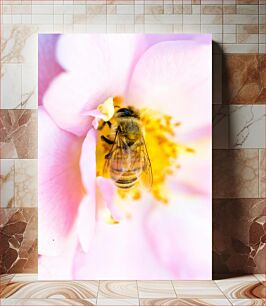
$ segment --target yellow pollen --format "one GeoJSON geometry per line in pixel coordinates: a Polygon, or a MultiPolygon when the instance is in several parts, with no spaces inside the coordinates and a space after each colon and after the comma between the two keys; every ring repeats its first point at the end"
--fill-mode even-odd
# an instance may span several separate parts
{"type": "MultiPolygon", "coordinates": [[[[185,146],[176,142],[176,128],[180,127],[180,122],[174,122],[171,116],[149,109],[139,109],[141,118],[140,118],[142,125],[144,138],[152,167],[153,177],[153,183],[150,191],[154,198],[164,204],[167,204],[169,200],[170,190],[167,189],[166,182],[167,177],[173,175],[181,167],[178,163],[179,154],[194,153],[194,149],[185,146]]],[[[110,152],[111,146],[100,140],[101,135],[107,136],[110,135],[110,129],[106,124],[100,132],[99,132],[96,151],[97,167],[97,175],[103,175],[103,171],[105,160],[105,155],[110,152]]],[[[129,190],[117,190],[118,195],[122,198],[130,197],[135,200],[139,200],[141,198],[143,189],[138,182],[134,187],[129,190]]],[[[114,101],[114,106],[122,107],[122,100],[119,96],[112,100],[114,101]]],[[[111,118],[111,123],[113,123],[111,118]]]]}

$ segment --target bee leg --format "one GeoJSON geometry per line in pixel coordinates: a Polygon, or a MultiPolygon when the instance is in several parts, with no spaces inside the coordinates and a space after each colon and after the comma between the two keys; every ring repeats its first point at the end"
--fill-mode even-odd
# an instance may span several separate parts
{"type": "Polygon", "coordinates": [[[106,121],[105,123],[109,126],[110,129],[112,125],[110,121],[106,121]]]}
{"type": "Polygon", "coordinates": [[[103,121],[102,119],[102,121],[98,127],[98,130],[102,130],[106,124],[109,126],[110,129],[112,125],[110,121],[103,121]]]}
{"type": "Polygon", "coordinates": [[[109,153],[105,155],[105,159],[110,159],[112,155],[112,152],[109,152],[109,153]]]}
{"type": "Polygon", "coordinates": [[[102,135],[101,138],[102,140],[108,144],[114,144],[114,141],[113,141],[102,135]]]}

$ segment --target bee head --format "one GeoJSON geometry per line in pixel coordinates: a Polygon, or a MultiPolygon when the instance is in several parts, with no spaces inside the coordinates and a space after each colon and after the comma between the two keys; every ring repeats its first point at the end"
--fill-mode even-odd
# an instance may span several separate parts
{"type": "Polygon", "coordinates": [[[133,107],[129,107],[127,108],[120,108],[117,112],[117,116],[121,118],[122,117],[134,117],[139,119],[140,118],[138,113],[133,107]]]}

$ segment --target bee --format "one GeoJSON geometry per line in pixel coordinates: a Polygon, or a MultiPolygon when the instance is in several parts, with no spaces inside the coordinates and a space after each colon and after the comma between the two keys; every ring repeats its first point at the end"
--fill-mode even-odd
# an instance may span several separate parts
{"type": "Polygon", "coordinates": [[[109,177],[114,181],[116,186],[121,189],[130,189],[135,186],[139,182],[144,183],[144,186],[150,189],[152,185],[152,169],[146,145],[144,140],[139,112],[131,106],[126,108],[119,108],[115,113],[113,117],[114,124],[107,122],[111,130],[109,138],[102,135],[101,139],[111,146],[109,153],[105,155],[104,176],[109,177]]]}

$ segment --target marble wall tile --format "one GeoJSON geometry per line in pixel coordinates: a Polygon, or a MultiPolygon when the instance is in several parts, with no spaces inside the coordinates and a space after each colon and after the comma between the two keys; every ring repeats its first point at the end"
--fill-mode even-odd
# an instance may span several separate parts
{"type": "Polygon", "coordinates": [[[230,148],[265,148],[265,105],[229,105],[229,136],[230,148]]]}
{"type": "Polygon", "coordinates": [[[212,128],[213,132],[212,137],[212,145],[214,149],[224,149],[228,148],[229,125],[228,110],[228,106],[226,105],[213,105],[213,111],[212,128]]]}
{"type": "Polygon", "coordinates": [[[138,285],[139,298],[175,298],[176,296],[173,285],[171,281],[137,281],[138,285]]]}
{"type": "Polygon", "coordinates": [[[223,103],[236,104],[254,104],[258,103],[261,104],[265,103],[264,98],[264,59],[262,55],[254,54],[243,55],[237,54],[225,54],[223,61],[223,103]]]}
{"type": "Polygon", "coordinates": [[[0,132],[1,136],[0,149],[0,154],[1,158],[5,159],[12,158],[20,158],[24,159],[37,157],[37,112],[33,110],[0,110],[0,132]]]}
{"type": "Polygon", "coordinates": [[[266,181],[265,176],[266,171],[265,158],[266,151],[265,149],[261,149],[260,151],[259,149],[259,197],[261,198],[265,198],[266,195],[265,192],[266,181]]]}
{"type": "Polygon", "coordinates": [[[258,271],[265,271],[265,263],[266,241],[265,239],[266,235],[265,229],[266,221],[266,211],[264,199],[226,199],[222,200],[213,200],[213,273],[217,274],[222,273],[228,276],[230,275],[247,273],[255,273],[258,271]]]}
{"type": "Polygon", "coordinates": [[[8,298],[10,299],[5,299],[1,300],[1,305],[16,306],[14,305],[35,306],[61,306],[73,306],[73,305],[77,306],[82,305],[89,306],[96,305],[96,299],[60,299],[56,298],[42,299],[30,299],[32,298],[26,299],[18,299],[8,298]]]}
{"type": "Polygon", "coordinates": [[[1,273],[18,273],[16,272],[32,273],[37,271],[37,208],[26,208],[22,209],[12,208],[8,209],[0,209],[0,234],[1,242],[0,251],[1,273]]]}
{"type": "Polygon", "coordinates": [[[237,149],[235,150],[213,150],[213,198],[257,198],[258,196],[259,177],[258,170],[258,149],[237,149]]]}
{"type": "Polygon", "coordinates": [[[37,206],[37,160],[33,160],[29,159],[27,160],[15,160],[15,203],[16,207],[33,207],[37,206]]]}
{"type": "Polygon", "coordinates": [[[6,25],[2,27],[1,52],[1,63],[28,63],[37,64],[37,37],[38,27],[30,25],[23,25],[6,25]]]}
{"type": "Polygon", "coordinates": [[[21,64],[5,64],[1,65],[1,108],[5,108],[6,109],[11,108],[16,108],[20,105],[21,101],[21,94],[22,90],[21,89],[22,85],[21,78],[22,71],[20,70],[22,69],[21,64]]]}
{"type": "Polygon", "coordinates": [[[15,177],[14,168],[15,170],[14,160],[0,160],[0,206],[1,208],[6,207],[13,207],[15,203],[15,199],[14,194],[15,194],[14,183],[15,177]]]}

